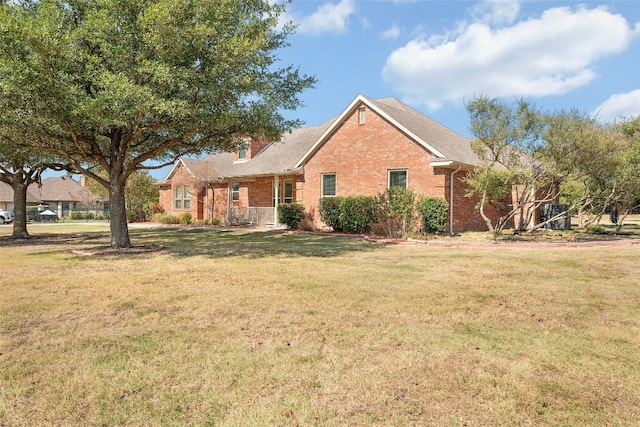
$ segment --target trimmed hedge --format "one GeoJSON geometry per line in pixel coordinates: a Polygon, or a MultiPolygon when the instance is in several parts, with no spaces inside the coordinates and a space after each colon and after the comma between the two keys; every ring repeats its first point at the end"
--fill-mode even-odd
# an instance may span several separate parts
{"type": "Polygon", "coordinates": [[[320,199],[319,204],[319,215],[323,222],[334,230],[338,232],[343,231],[340,225],[340,204],[343,198],[341,197],[330,197],[320,199]]]}
{"type": "Polygon", "coordinates": [[[303,204],[278,204],[278,216],[279,222],[286,225],[288,229],[297,229],[301,221],[305,218],[305,213],[303,204]]]}
{"type": "Polygon", "coordinates": [[[426,234],[442,234],[446,227],[446,223],[448,215],[448,205],[444,199],[437,197],[425,197],[420,199],[417,205],[417,211],[421,214],[422,218],[423,232],[426,234]]]}
{"type": "Polygon", "coordinates": [[[332,227],[335,232],[363,233],[368,231],[373,223],[380,219],[381,215],[381,206],[379,197],[365,196],[352,196],[348,197],[340,197],[324,198],[320,200],[319,207],[320,216],[323,222],[332,227]]]}
{"type": "Polygon", "coordinates": [[[392,188],[378,196],[357,196],[322,198],[319,203],[319,212],[321,220],[337,232],[362,233],[370,231],[373,227],[374,232],[395,238],[402,237],[412,231],[416,211],[422,216],[422,229],[425,234],[441,234],[445,231],[448,214],[448,205],[444,199],[437,197],[424,197],[415,203],[416,196],[412,189],[392,188]]]}

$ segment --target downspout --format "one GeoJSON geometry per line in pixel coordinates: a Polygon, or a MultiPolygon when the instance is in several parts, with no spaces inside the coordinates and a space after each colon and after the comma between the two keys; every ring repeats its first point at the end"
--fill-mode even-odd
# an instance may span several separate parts
{"type": "Polygon", "coordinates": [[[455,174],[461,170],[461,166],[458,166],[458,168],[450,174],[450,202],[449,213],[450,225],[449,223],[450,231],[450,235],[453,236],[454,234],[453,230],[453,226],[454,202],[454,178],[455,174]]]}

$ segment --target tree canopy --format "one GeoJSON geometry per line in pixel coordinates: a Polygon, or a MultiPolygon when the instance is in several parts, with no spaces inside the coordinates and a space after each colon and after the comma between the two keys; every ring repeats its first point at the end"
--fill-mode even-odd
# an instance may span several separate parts
{"type": "Polygon", "coordinates": [[[541,205],[566,201],[566,212],[559,214],[576,213],[579,218],[589,217],[582,225],[599,220],[606,211],[621,210],[623,217],[640,206],[640,118],[630,119],[621,118],[617,123],[601,124],[586,114],[575,110],[551,112],[541,112],[528,101],[520,100],[511,104],[497,98],[480,97],[467,104],[471,119],[471,129],[476,138],[472,144],[482,163],[469,175],[470,194],[480,197],[478,207],[490,230],[498,232],[516,219],[515,229],[531,231],[542,224],[531,225],[530,217],[541,205]],[[498,218],[494,223],[484,211],[489,204],[498,211],[498,218]]]}
{"type": "Polygon", "coordinates": [[[180,156],[218,150],[233,150],[243,141],[260,136],[277,141],[282,133],[301,124],[296,120],[287,120],[281,112],[300,106],[299,92],[313,86],[315,80],[289,65],[280,67],[277,61],[277,51],[287,46],[286,40],[294,27],[278,23],[285,6],[266,0],[73,0],[66,1],[42,0],[34,3],[11,3],[0,6],[5,19],[2,29],[16,36],[2,39],[0,49],[10,54],[3,58],[0,97],[17,96],[24,101],[14,113],[20,115],[22,126],[30,132],[29,146],[64,158],[73,170],[88,175],[109,190],[112,247],[130,246],[125,212],[124,191],[126,180],[134,171],[172,162],[180,156]],[[95,172],[105,170],[107,178],[95,172]]]}

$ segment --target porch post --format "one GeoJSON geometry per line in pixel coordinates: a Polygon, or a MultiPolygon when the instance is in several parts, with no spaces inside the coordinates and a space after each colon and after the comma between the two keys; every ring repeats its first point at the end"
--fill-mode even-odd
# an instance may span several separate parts
{"type": "Polygon", "coordinates": [[[227,195],[227,224],[231,224],[232,214],[232,186],[232,182],[228,182],[227,195]]]}
{"type": "Polygon", "coordinates": [[[274,226],[278,226],[278,206],[280,198],[279,193],[279,189],[280,185],[279,180],[279,176],[275,176],[274,179],[274,226]]]}

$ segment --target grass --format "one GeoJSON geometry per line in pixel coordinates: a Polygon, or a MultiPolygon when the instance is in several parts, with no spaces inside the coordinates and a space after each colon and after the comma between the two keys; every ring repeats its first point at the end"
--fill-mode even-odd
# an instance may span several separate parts
{"type": "MultiPolygon", "coordinates": [[[[638,425],[640,411],[640,279],[637,274],[638,245],[560,248],[488,247],[433,247],[418,245],[376,245],[354,238],[200,229],[131,229],[133,243],[166,244],[164,251],[136,255],[78,256],[70,250],[108,245],[107,227],[97,224],[31,227],[31,234],[64,233],[57,238],[16,244],[0,241],[0,425],[205,425],[230,426],[298,425],[339,426],[344,425],[547,426],[566,425],[621,426],[638,425]]],[[[8,236],[11,230],[2,226],[0,235],[8,236]]]]}

